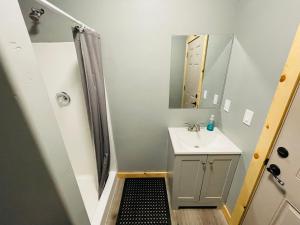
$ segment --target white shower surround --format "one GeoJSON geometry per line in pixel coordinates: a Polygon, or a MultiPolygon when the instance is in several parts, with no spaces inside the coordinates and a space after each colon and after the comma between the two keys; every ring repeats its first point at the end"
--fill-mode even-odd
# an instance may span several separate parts
{"type": "Polygon", "coordinates": [[[109,108],[107,106],[108,114],[108,122],[110,135],[111,151],[111,163],[109,177],[104,190],[99,201],[97,191],[98,183],[97,178],[96,159],[87,117],[85,102],[81,83],[81,79],[74,42],[56,42],[46,43],[42,43],[33,43],[33,47],[37,58],[38,64],[48,92],[51,104],[61,132],[68,154],[83,200],[89,219],[92,225],[98,225],[104,223],[105,217],[109,207],[108,203],[113,194],[113,189],[116,178],[116,161],[114,144],[113,140],[109,108]],[[71,104],[65,107],[61,107],[57,104],[55,94],[62,91],[68,93],[71,98],[71,104]]]}

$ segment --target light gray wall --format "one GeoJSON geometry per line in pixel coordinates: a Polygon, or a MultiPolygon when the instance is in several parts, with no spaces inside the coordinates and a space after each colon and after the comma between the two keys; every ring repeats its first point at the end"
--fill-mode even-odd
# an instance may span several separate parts
{"type": "Polygon", "coordinates": [[[222,101],[223,94],[224,88],[230,56],[233,38],[233,34],[223,35],[213,34],[209,34],[209,37],[207,50],[205,70],[202,89],[200,107],[212,107],[219,108],[222,101]],[[213,100],[216,93],[219,97],[218,98],[218,104],[213,104],[213,100]],[[203,94],[206,89],[207,93],[207,98],[205,99],[203,98],[203,94]]]}
{"type": "Polygon", "coordinates": [[[222,110],[222,123],[224,133],[240,147],[244,153],[239,165],[228,199],[228,207],[232,210],[240,189],[245,173],[250,161],[275,90],[283,67],[288,54],[291,43],[300,20],[299,7],[300,9],[300,2],[296,0],[275,1],[271,0],[241,0],[237,10],[238,12],[236,32],[236,39],[234,42],[231,61],[229,68],[227,81],[224,95],[224,99],[228,98],[232,100],[231,110],[228,114],[222,110]],[[250,128],[242,123],[243,114],[247,107],[255,112],[253,122],[250,128]]]}
{"type": "Polygon", "coordinates": [[[183,36],[181,35],[179,36],[176,35],[172,36],[171,45],[171,61],[170,76],[169,97],[169,107],[172,108],[181,108],[182,90],[183,86],[184,70],[185,59],[186,49],[186,40],[187,36],[183,36]]]}
{"type": "Polygon", "coordinates": [[[125,1],[113,0],[91,0],[83,2],[79,0],[52,0],[52,2],[98,31],[101,35],[104,73],[106,77],[109,102],[112,116],[112,120],[119,170],[125,171],[146,170],[166,170],[167,147],[167,126],[183,125],[186,121],[197,121],[206,122],[212,113],[219,115],[218,110],[211,110],[207,109],[198,111],[190,109],[180,110],[168,110],[171,42],[171,36],[175,34],[206,33],[232,33],[235,14],[236,0],[218,0],[214,1],[208,0],[154,0],[150,1],[144,0],[129,0],[125,1]]]}

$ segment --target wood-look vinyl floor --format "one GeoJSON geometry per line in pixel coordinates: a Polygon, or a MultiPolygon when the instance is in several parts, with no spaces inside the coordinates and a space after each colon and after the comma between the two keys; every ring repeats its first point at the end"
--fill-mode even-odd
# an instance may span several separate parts
{"type": "MultiPolygon", "coordinates": [[[[220,209],[180,209],[178,210],[171,210],[171,217],[172,225],[228,225],[220,209]]],[[[116,225],[117,218],[119,209],[125,179],[118,178],[117,185],[114,197],[109,211],[107,220],[105,225],[116,225]]]]}

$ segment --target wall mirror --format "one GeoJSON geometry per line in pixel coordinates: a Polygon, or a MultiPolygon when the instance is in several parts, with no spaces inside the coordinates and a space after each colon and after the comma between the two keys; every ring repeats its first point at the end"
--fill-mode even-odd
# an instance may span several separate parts
{"type": "Polygon", "coordinates": [[[224,88],[231,51],[233,39],[233,34],[202,34],[198,35],[173,35],[171,41],[171,59],[170,78],[169,101],[169,108],[214,108],[218,107],[222,101],[224,88]]]}

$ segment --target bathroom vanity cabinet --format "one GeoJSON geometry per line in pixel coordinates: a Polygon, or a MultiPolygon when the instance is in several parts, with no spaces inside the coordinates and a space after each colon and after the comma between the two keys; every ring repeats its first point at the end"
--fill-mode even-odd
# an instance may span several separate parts
{"type": "Polygon", "coordinates": [[[226,152],[210,154],[196,150],[191,154],[177,154],[173,147],[172,139],[169,139],[168,150],[169,148],[168,165],[168,183],[170,191],[172,206],[175,209],[179,207],[198,206],[218,206],[225,202],[227,198],[235,172],[240,156],[240,152],[231,152],[230,154],[226,154],[226,152]]]}

